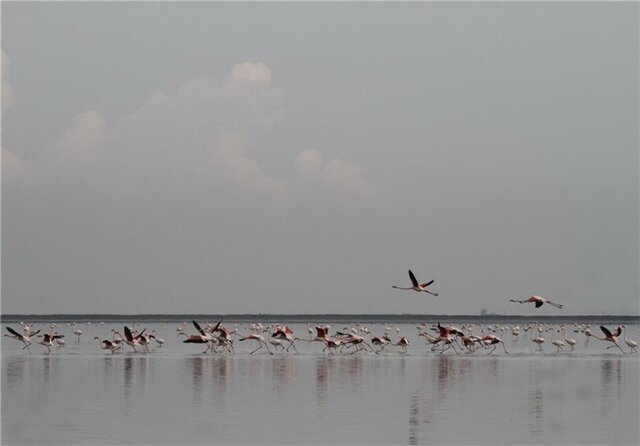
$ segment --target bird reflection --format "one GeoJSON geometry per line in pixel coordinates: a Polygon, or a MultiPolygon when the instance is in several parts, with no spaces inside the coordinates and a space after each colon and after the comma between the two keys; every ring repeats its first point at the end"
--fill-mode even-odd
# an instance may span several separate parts
{"type": "Polygon", "coordinates": [[[272,359],[272,374],[274,381],[274,391],[281,397],[286,390],[290,389],[290,385],[293,375],[293,358],[289,356],[280,356],[272,359]]]}
{"type": "Polygon", "coordinates": [[[317,359],[316,364],[316,396],[319,406],[326,406],[328,393],[328,372],[330,364],[333,362],[334,358],[326,356],[322,356],[317,359]]]}
{"type": "Polygon", "coordinates": [[[128,356],[124,358],[124,363],[123,367],[124,371],[124,389],[125,399],[128,401],[133,391],[143,394],[146,389],[146,380],[149,368],[148,369],[149,358],[145,356],[128,356]]]}
{"type": "Polygon", "coordinates": [[[543,411],[544,405],[543,394],[543,390],[541,386],[537,386],[529,393],[529,410],[530,414],[529,419],[531,423],[530,432],[536,437],[543,434],[543,411]]]}
{"type": "Polygon", "coordinates": [[[187,364],[192,378],[192,385],[193,401],[197,402],[201,402],[202,393],[202,389],[203,367],[204,369],[203,361],[210,359],[209,357],[201,356],[193,356],[188,358],[187,364]]]}
{"type": "MultiPolygon", "coordinates": [[[[606,409],[610,408],[613,403],[612,398],[615,392],[617,399],[621,399],[622,386],[621,385],[622,376],[621,363],[621,359],[611,359],[607,358],[602,360],[600,369],[602,394],[602,407],[606,409]]],[[[606,416],[608,417],[609,410],[604,410],[606,416]]]]}

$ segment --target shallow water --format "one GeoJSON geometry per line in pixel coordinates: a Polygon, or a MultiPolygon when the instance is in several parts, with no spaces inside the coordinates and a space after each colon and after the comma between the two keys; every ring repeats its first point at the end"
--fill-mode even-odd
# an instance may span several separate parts
{"type": "MultiPolygon", "coordinates": [[[[503,333],[510,356],[498,349],[490,356],[485,353],[462,354],[430,352],[411,324],[396,326],[412,340],[407,353],[389,348],[382,354],[365,353],[328,355],[322,352],[322,344],[296,342],[299,353],[249,354],[255,344],[236,342],[236,354],[202,354],[203,346],[184,344],[176,337],[176,324],[145,324],[149,331],[154,327],[167,343],[162,347],[153,346],[150,353],[111,353],[101,351],[92,336],[110,337],[111,324],[84,326],[79,344],[70,327],[60,324],[58,330],[66,335],[67,345],[47,355],[44,347],[33,343],[30,355],[17,340],[2,337],[2,444],[405,444],[639,444],[639,391],[638,355],[605,349],[609,344],[592,339],[587,342],[583,333],[568,333],[579,341],[575,351],[556,353],[547,344],[543,353],[537,353],[526,335],[515,341],[503,333]]],[[[298,336],[307,337],[306,324],[292,327],[298,336]]],[[[638,327],[630,327],[629,337],[637,339],[638,327]]],[[[381,325],[371,330],[382,335],[381,325]]]]}

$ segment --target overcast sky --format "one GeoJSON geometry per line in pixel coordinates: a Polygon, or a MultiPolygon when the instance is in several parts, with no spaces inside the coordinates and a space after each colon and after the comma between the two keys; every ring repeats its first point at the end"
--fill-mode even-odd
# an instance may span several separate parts
{"type": "Polygon", "coordinates": [[[145,3],[2,3],[2,313],[442,313],[477,314],[482,310],[511,314],[639,314],[638,3],[145,3]],[[441,297],[390,288],[409,285],[408,268],[422,281],[436,279],[431,288],[441,297]],[[507,303],[509,298],[526,298],[535,293],[564,304],[564,309],[507,303]]]}

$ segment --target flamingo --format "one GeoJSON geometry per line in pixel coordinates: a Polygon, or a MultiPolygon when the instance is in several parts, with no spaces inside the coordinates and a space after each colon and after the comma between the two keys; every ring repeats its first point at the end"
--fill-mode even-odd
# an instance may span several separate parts
{"type": "Polygon", "coordinates": [[[626,344],[630,347],[631,350],[630,353],[637,352],[637,347],[638,345],[636,341],[632,340],[631,340],[627,338],[626,325],[623,325],[622,327],[624,335],[624,340],[626,344]]]}
{"type": "Polygon", "coordinates": [[[152,336],[149,337],[153,337],[151,338],[155,339],[156,343],[161,347],[165,344],[165,340],[163,338],[157,337],[157,334],[155,328],[152,332],[152,336]]]}
{"type": "Polygon", "coordinates": [[[312,339],[307,339],[296,337],[295,336],[294,340],[297,340],[305,342],[319,342],[326,343],[329,338],[328,335],[329,326],[316,326],[315,328],[316,332],[316,336],[312,339]]]}
{"type": "MultiPolygon", "coordinates": [[[[131,331],[127,326],[124,326],[125,338],[124,342],[125,342],[132,347],[135,352],[137,352],[136,346],[138,346],[142,345],[140,339],[142,336],[145,330],[144,330],[138,334],[134,337],[134,336],[131,331]]],[[[113,334],[117,333],[119,335],[121,335],[117,332],[113,334]]]]}
{"type": "Polygon", "coordinates": [[[80,336],[84,333],[78,328],[76,328],[73,332],[73,333],[78,336],[77,343],[80,343],[80,336]]]}
{"type": "Polygon", "coordinates": [[[506,354],[509,354],[506,348],[503,340],[497,336],[493,335],[486,335],[480,339],[486,345],[492,345],[494,346],[492,350],[488,353],[489,355],[493,353],[497,347],[497,344],[501,344],[506,354]]]}
{"type": "Polygon", "coordinates": [[[292,329],[287,325],[282,329],[279,325],[275,325],[276,331],[270,337],[284,341],[286,340],[290,343],[286,349],[287,352],[292,346],[297,354],[298,352],[294,344],[294,340],[293,333],[292,329]]]}
{"type": "Polygon", "coordinates": [[[538,345],[539,350],[542,351],[543,351],[542,345],[545,341],[545,339],[544,338],[540,336],[534,337],[533,334],[533,330],[532,328],[530,335],[530,340],[538,345]]]}
{"type": "Polygon", "coordinates": [[[418,292],[424,292],[432,295],[437,297],[439,295],[428,290],[427,291],[427,287],[436,281],[434,279],[428,282],[420,284],[411,270],[408,270],[408,272],[412,285],[411,287],[401,287],[394,285],[391,287],[395,289],[406,290],[412,290],[418,292]]]}
{"type": "Polygon", "coordinates": [[[541,307],[544,303],[548,303],[548,304],[561,309],[563,308],[563,305],[551,301],[545,298],[536,295],[532,295],[527,299],[521,300],[513,299],[509,299],[509,302],[519,303],[523,304],[524,303],[534,303],[536,308],[541,307]]]}
{"type": "Polygon", "coordinates": [[[564,325],[562,325],[561,329],[563,334],[563,338],[566,343],[570,345],[571,349],[574,350],[574,346],[578,343],[577,342],[575,339],[571,338],[567,338],[566,333],[566,326],[564,325]]]}
{"type": "Polygon", "coordinates": [[[103,350],[110,350],[112,354],[117,350],[121,348],[122,346],[122,341],[118,340],[102,340],[97,336],[96,335],[93,339],[99,341],[100,345],[103,350]]]}
{"type": "Polygon", "coordinates": [[[266,348],[270,355],[274,355],[273,354],[268,347],[268,345],[265,340],[263,336],[255,333],[252,333],[247,336],[238,338],[239,341],[251,340],[255,340],[258,341],[258,347],[249,353],[252,354],[264,347],[265,348],[266,348]]]}
{"type": "Polygon", "coordinates": [[[380,351],[379,349],[378,352],[382,352],[383,351],[385,346],[391,343],[391,339],[386,335],[382,335],[384,336],[375,336],[371,338],[371,344],[380,347],[380,351]]]}
{"type": "Polygon", "coordinates": [[[456,339],[452,338],[452,331],[451,327],[442,327],[438,321],[437,325],[437,329],[439,332],[439,337],[435,339],[432,343],[433,343],[432,352],[436,347],[438,342],[442,342],[442,349],[440,353],[441,355],[447,350],[452,348],[457,354],[458,352],[454,345],[456,339]],[[448,347],[445,350],[445,345],[448,347]]]}
{"type": "MultiPolygon", "coordinates": [[[[204,330],[201,327],[194,319],[192,322],[195,328],[198,330],[199,334],[193,335],[189,335],[183,331],[178,332],[178,336],[183,335],[188,337],[182,343],[190,343],[207,344],[207,349],[202,353],[205,353],[211,350],[214,342],[217,342],[211,333],[204,330]]],[[[215,326],[217,328],[219,324],[215,326]]]]}
{"type": "Polygon", "coordinates": [[[323,349],[323,352],[327,350],[328,350],[330,354],[334,354],[337,353],[337,348],[343,345],[343,341],[339,339],[330,339],[328,338],[324,341],[326,345],[323,349]]]}
{"type": "Polygon", "coordinates": [[[600,328],[605,335],[603,339],[594,334],[590,335],[599,340],[611,342],[615,345],[607,347],[607,349],[617,347],[621,350],[621,352],[625,353],[623,349],[620,346],[618,342],[618,338],[622,332],[622,328],[617,326],[616,332],[612,334],[605,326],[600,326],[600,328]]]}
{"type": "Polygon", "coordinates": [[[351,346],[352,345],[356,347],[356,350],[350,354],[353,354],[359,351],[366,350],[365,346],[378,355],[378,352],[368,343],[364,337],[351,333],[336,332],[336,335],[341,336],[342,343],[347,346],[351,346]]]}
{"type": "Polygon", "coordinates": [[[407,347],[410,343],[408,339],[404,336],[400,336],[400,337],[396,344],[394,345],[399,346],[401,346],[405,354],[407,351],[407,347]]]}
{"type": "MultiPolygon", "coordinates": [[[[38,341],[38,343],[46,347],[48,351],[48,353],[51,353],[51,347],[53,344],[54,340],[64,337],[56,332],[54,332],[54,333],[42,335],[42,340],[38,341]]],[[[40,335],[37,336],[40,337],[40,335]]]]}
{"type": "Polygon", "coordinates": [[[551,341],[551,342],[553,345],[557,347],[557,352],[560,352],[566,345],[567,344],[563,341],[558,339],[559,340],[554,339],[555,335],[555,330],[551,341]]]}
{"type": "Polygon", "coordinates": [[[10,327],[6,327],[10,334],[5,334],[4,336],[13,338],[19,341],[23,342],[24,346],[23,349],[27,349],[31,353],[29,346],[31,343],[31,337],[35,335],[40,332],[40,330],[33,332],[29,330],[29,333],[21,334],[17,332],[17,331],[10,327]]]}

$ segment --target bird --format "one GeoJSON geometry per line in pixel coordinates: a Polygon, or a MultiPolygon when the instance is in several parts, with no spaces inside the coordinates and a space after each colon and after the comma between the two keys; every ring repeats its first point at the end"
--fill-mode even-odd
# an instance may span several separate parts
{"type": "Polygon", "coordinates": [[[73,333],[78,336],[77,343],[80,343],[80,336],[81,336],[83,332],[78,328],[77,328],[73,331],[73,333]]]}
{"type": "Polygon", "coordinates": [[[632,353],[637,351],[637,347],[638,345],[636,341],[628,339],[627,336],[626,329],[626,325],[623,325],[622,327],[624,335],[624,340],[626,344],[630,347],[632,353]]]}
{"type": "Polygon", "coordinates": [[[551,342],[553,345],[557,347],[557,352],[560,352],[566,345],[567,344],[563,341],[559,339],[554,339],[555,335],[556,332],[554,331],[551,342]]]}
{"type": "MultiPolygon", "coordinates": [[[[55,333],[46,334],[42,335],[42,340],[38,341],[38,343],[46,347],[48,351],[48,353],[51,353],[51,347],[53,344],[54,340],[59,339],[60,339],[65,335],[61,335],[57,333],[59,332],[53,332],[55,333]]],[[[40,335],[37,336],[40,337],[40,335]]]]}
{"type": "Polygon", "coordinates": [[[351,333],[337,332],[336,335],[341,337],[342,345],[343,343],[346,347],[355,346],[355,350],[350,354],[354,354],[360,351],[366,351],[366,346],[373,352],[377,355],[378,353],[366,340],[364,337],[351,333]]]}
{"type": "Polygon", "coordinates": [[[99,341],[100,345],[103,350],[110,350],[112,354],[117,350],[121,348],[122,346],[122,341],[120,340],[101,340],[100,337],[96,336],[92,339],[99,341]]]}
{"type": "Polygon", "coordinates": [[[27,349],[31,353],[29,346],[31,343],[31,337],[39,333],[40,329],[34,332],[30,331],[28,333],[22,334],[18,333],[17,331],[10,327],[6,327],[10,334],[6,334],[3,336],[9,337],[21,341],[24,345],[23,349],[27,349]]]}
{"type": "Polygon", "coordinates": [[[488,353],[490,355],[497,348],[497,344],[501,344],[506,354],[509,354],[502,339],[494,335],[486,335],[481,338],[481,340],[484,344],[485,345],[492,345],[494,346],[492,350],[488,353]]]}
{"type": "Polygon", "coordinates": [[[407,351],[407,347],[410,343],[407,337],[403,336],[400,336],[399,339],[395,345],[398,346],[402,347],[404,352],[406,353],[407,351]]]}
{"type": "Polygon", "coordinates": [[[127,326],[124,326],[125,337],[124,342],[125,342],[132,347],[135,352],[137,352],[136,346],[138,346],[142,345],[140,339],[144,333],[146,329],[144,329],[139,333],[134,336],[131,331],[127,326]]]}
{"type": "Polygon", "coordinates": [[[198,330],[199,334],[193,335],[189,335],[183,331],[179,331],[178,335],[183,335],[188,337],[182,343],[190,343],[207,344],[207,348],[203,353],[210,351],[213,347],[213,343],[217,342],[211,333],[204,330],[201,327],[194,319],[192,322],[195,328],[198,330]]]}
{"type": "Polygon", "coordinates": [[[607,349],[617,347],[621,350],[621,352],[625,353],[623,349],[620,346],[617,339],[622,333],[622,329],[619,325],[616,330],[615,333],[611,333],[605,326],[600,326],[601,331],[604,333],[605,337],[601,338],[593,334],[591,336],[599,340],[611,342],[615,345],[607,347],[607,349]]]}
{"type": "Polygon", "coordinates": [[[563,338],[565,342],[569,345],[570,345],[571,349],[574,350],[574,346],[578,343],[577,342],[575,339],[571,338],[567,338],[566,333],[566,326],[564,325],[562,325],[561,329],[563,334],[563,338]]]}
{"type": "Polygon", "coordinates": [[[379,347],[378,353],[383,351],[385,346],[391,343],[391,339],[386,335],[382,335],[384,336],[375,336],[371,338],[371,344],[372,344],[379,347]]]}
{"type": "Polygon", "coordinates": [[[157,344],[161,347],[165,344],[165,340],[164,339],[157,336],[155,328],[152,332],[152,336],[155,340],[157,344]]]}
{"type": "Polygon", "coordinates": [[[408,272],[412,285],[411,287],[401,287],[394,285],[391,287],[395,289],[406,290],[412,290],[418,292],[424,292],[437,297],[439,295],[426,289],[428,286],[434,283],[434,279],[428,282],[420,284],[417,280],[414,274],[410,269],[408,272]]]}
{"type": "Polygon", "coordinates": [[[263,347],[266,348],[270,355],[274,355],[273,354],[268,347],[268,345],[261,334],[252,333],[247,336],[238,338],[239,341],[251,340],[255,340],[258,341],[258,347],[249,353],[252,354],[259,350],[263,348],[263,347]]]}
{"type": "Polygon", "coordinates": [[[297,354],[298,352],[294,344],[294,340],[293,333],[292,329],[287,325],[282,329],[279,325],[275,325],[275,330],[271,337],[283,341],[287,341],[290,343],[286,349],[287,352],[292,346],[297,354]]]}
{"type": "Polygon", "coordinates": [[[542,345],[545,341],[545,339],[544,338],[540,336],[534,337],[533,334],[533,330],[532,328],[530,335],[530,340],[538,345],[539,350],[541,351],[543,350],[542,345]]]}
{"type": "Polygon", "coordinates": [[[514,299],[509,299],[509,302],[522,303],[520,304],[526,303],[530,303],[530,302],[534,303],[536,308],[541,307],[544,303],[548,303],[548,304],[561,309],[562,309],[564,305],[553,302],[548,299],[536,295],[532,295],[527,299],[522,300],[514,299]]]}

